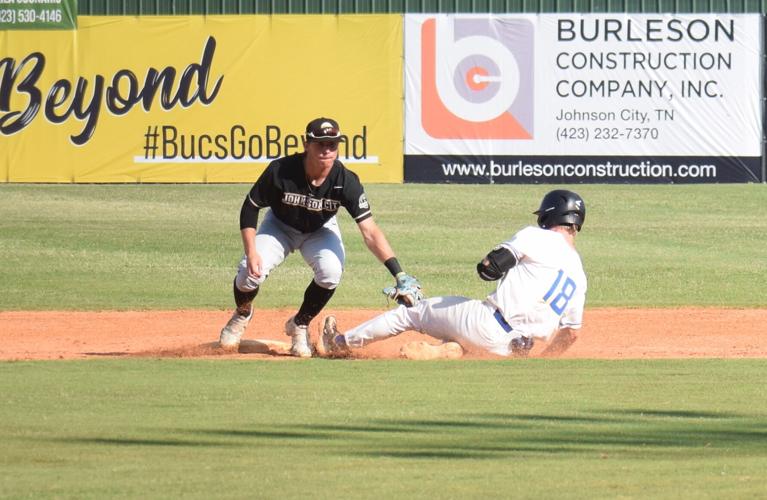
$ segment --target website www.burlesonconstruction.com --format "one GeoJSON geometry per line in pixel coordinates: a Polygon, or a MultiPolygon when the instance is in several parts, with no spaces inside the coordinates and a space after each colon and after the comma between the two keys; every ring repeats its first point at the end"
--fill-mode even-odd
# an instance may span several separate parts
{"type": "Polygon", "coordinates": [[[618,177],[627,178],[650,177],[683,177],[716,178],[716,165],[674,165],[644,162],[628,164],[617,163],[593,164],[531,164],[520,161],[512,164],[497,163],[491,160],[489,164],[442,163],[442,171],[445,176],[459,176],[468,175],[472,176],[537,177],[618,177]]]}
{"type": "Polygon", "coordinates": [[[433,182],[466,183],[486,182],[497,183],[524,183],[569,182],[625,183],[638,182],[710,183],[751,181],[759,182],[761,167],[760,158],[718,158],[704,157],[698,158],[668,157],[644,159],[636,157],[596,158],[560,157],[545,157],[518,159],[506,158],[502,159],[488,158],[405,156],[405,180],[411,182],[433,182]]]}

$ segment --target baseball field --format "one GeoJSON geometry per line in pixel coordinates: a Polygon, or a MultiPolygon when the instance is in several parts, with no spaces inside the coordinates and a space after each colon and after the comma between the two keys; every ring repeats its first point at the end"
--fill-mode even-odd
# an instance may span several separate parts
{"type": "MultiPolygon", "coordinates": [[[[542,358],[540,343],[528,359],[503,359],[471,351],[461,360],[415,361],[397,357],[402,343],[425,339],[413,332],[373,345],[355,360],[296,359],[281,354],[282,325],[294,312],[312,275],[300,256],[291,256],[266,282],[256,302],[257,311],[238,353],[222,354],[216,347],[219,331],[230,315],[232,279],[242,250],[238,228],[239,208],[249,186],[241,185],[0,185],[0,498],[307,498],[762,498],[767,496],[767,328],[767,187],[763,185],[568,185],[587,201],[587,219],[577,242],[589,280],[584,327],[576,344],[560,358],[542,358]]],[[[485,296],[493,286],[476,278],[476,261],[523,226],[534,223],[532,212],[551,186],[467,185],[367,185],[373,213],[405,268],[423,283],[426,295],[485,296]]],[[[390,307],[381,291],[393,279],[366,249],[350,217],[339,216],[348,253],[344,280],[325,312],[337,315],[342,329],[390,307]]]]}

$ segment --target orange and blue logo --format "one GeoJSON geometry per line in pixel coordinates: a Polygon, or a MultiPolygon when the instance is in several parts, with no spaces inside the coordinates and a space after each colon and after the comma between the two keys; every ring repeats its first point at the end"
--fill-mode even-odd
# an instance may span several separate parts
{"type": "Polygon", "coordinates": [[[461,18],[441,16],[425,20],[421,27],[421,46],[422,126],[431,137],[442,139],[533,139],[534,31],[532,23],[525,19],[471,17],[461,18]]]}

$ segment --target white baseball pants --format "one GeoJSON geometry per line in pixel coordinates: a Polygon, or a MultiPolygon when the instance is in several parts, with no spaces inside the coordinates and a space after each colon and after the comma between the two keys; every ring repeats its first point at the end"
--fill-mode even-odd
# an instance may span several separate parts
{"type": "Polygon", "coordinates": [[[248,275],[247,266],[247,259],[244,254],[239,264],[236,282],[238,289],[249,292],[260,286],[272,270],[281,264],[290,253],[299,250],[305,261],[314,271],[314,281],[320,286],[327,289],[335,289],[340,283],[345,260],[345,250],[336,217],[331,218],[323,227],[313,233],[303,233],[279,221],[269,209],[258,228],[256,238],[256,248],[262,259],[262,274],[258,279],[248,275]]]}
{"type": "Polygon", "coordinates": [[[465,347],[477,347],[498,355],[507,356],[511,354],[511,340],[520,336],[513,331],[505,331],[511,327],[505,328],[495,315],[496,311],[495,307],[486,302],[458,296],[446,296],[429,298],[412,307],[398,306],[344,333],[348,346],[361,347],[365,344],[387,338],[408,330],[414,330],[444,341],[455,341],[465,347]]]}

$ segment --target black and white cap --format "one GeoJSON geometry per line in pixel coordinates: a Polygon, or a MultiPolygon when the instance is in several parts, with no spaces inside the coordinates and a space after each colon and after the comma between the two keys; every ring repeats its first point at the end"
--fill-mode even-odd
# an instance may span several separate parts
{"type": "Polygon", "coordinates": [[[329,118],[321,117],[313,120],[306,125],[306,142],[318,142],[333,141],[338,142],[344,140],[343,136],[341,134],[339,124],[334,120],[329,118]]]}

